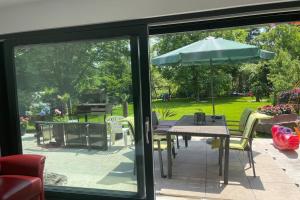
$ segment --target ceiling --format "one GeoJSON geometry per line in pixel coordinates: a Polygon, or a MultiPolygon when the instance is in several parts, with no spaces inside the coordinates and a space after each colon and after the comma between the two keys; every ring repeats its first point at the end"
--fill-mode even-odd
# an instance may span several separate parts
{"type": "Polygon", "coordinates": [[[4,7],[18,4],[22,4],[26,3],[40,1],[44,1],[42,0],[0,0],[0,7],[4,7]]]}
{"type": "Polygon", "coordinates": [[[197,12],[224,8],[271,3],[291,0],[204,0],[132,0],[49,0],[0,0],[0,35],[4,34],[37,30],[41,30],[64,27],[78,26],[90,24],[94,24],[135,19],[140,19],[152,17],[173,15],[176,14],[197,12]]]}

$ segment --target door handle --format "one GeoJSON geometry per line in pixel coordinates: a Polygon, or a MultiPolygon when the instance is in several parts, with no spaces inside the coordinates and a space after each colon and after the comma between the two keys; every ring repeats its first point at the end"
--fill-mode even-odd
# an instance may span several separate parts
{"type": "Polygon", "coordinates": [[[146,143],[149,144],[150,142],[149,141],[150,127],[150,121],[149,117],[146,117],[145,124],[145,135],[146,143]]]}

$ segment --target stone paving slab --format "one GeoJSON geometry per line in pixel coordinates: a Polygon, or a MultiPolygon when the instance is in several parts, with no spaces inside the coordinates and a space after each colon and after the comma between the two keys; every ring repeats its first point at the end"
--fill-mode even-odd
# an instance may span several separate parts
{"type": "Polygon", "coordinates": [[[273,160],[273,163],[289,177],[294,184],[300,185],[300,148],[295,151],[283,151],[276,149],[273,145],[272,139],[257,139],[254,144],[254,148],[258,151],[262,152],[262,154],[267,155],[273,160]]]}
{"type": "Polygon", "coordinates": [[[137,191],[137,179],[133,172],[134,166],[134,149],[128,147],[124,147],[123,140],[117,141],[115,145],[107,151],[91,150],[79,148],[58,148],[37,146],[36,139],[32,134],[27,134],[22,137],[23,152],[30,154],[40,154],[46,156],[45,169],[46,180],[49,174],[55,174],[58,176],[66,177],[62,183],[57,184],[52,181],[46,181],[46,184],[73,187],[82,187],[92,189],[99,189],[135,192],[137,191]]]}
{"type": "MultiPolygon", "coordinates": [[[[184,148],[181,142],[181,147],[177,152],[177,156],[173,163],[173,168],[174,176],[170,179],[160,177],[159,164],[156,152],[155,155],[155,174],[157,197],[158,200],[189,199],[215,199],[258,200],[273,200],[300,199],[300,189],[295,184],[300,176],[300,161],[297,155],[300,152],[281,152],[274,148],[270,139],[254,139],[254,158],[257,177],[253,177],[253,172],[248,163],[247,152],[230,151],[229,180],[229,185],[223,185],[223,177],[218,176],[218,151],[212,149],[206,143],[206,138],[192,138],[188,148],[184,148]]],[[[166,174],[166,151],[163,155],[164,160],[165,172],[166,174]]]]}
{"type": "MultiPolygon", "coordinates": [[[[249,167],[247,153],[236,151],[230,151],[229,184],[225,186],[223,183],[223,177],[218,176],[218,151],[210,147],[206,142],[206,138],[199,138],[193,137],[189,143],[189,147],[185,148],[182,139],[180,149],[176,150],[178,154],[173,164],[173,179],[161,178],[160,175],[157,152],[154,153],[155,174],[155,184],[158,200],[170,199],[171,200],[176,199],[180,200],[187,199],[247,199],[251,200],[278,199],[300,199],[300,190],[297,184],[300,185],[300,167],[299,150],[292,152],[285,152],[275,149],[271,139],[254,139],[254,157],[257,177],[253,177],[252,168],[249,167]]],[[[123,148],[122,145],[114,147],[107,151],[98,151],[83,149],[51,148],[46,148],[38,147],[32,136],[25,136],[23,139],[23,145],[24,153],[35,153],[42,154],[47,156],[46,167],[46,172],[64,175],[67,179],[63,186],[83,187],[100,189],[132,191],[136,191],[136,176],[133,175],[133,159],[134,151],[130,148],[123,148]]],[[[167,173],[166,156],[166,151],[163,152],[164,166],[164,172],[167,173]]]]}

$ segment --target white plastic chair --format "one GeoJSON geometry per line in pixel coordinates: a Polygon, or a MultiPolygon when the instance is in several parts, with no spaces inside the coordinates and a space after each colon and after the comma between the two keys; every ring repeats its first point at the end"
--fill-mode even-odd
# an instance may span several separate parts
{"type": "Polygon", "coordinates": [[[120,133],[123,135],[124,145],[127,146],[127,136],[129,129],[127,128],[123,128],[123,123],[121,120],[125,119],[124,118],[123,116],[108,116],[106,120],[107,128],[107,132],[110,137],[110,147],[115,144],[116,136],[116,134],[120,133]]]}

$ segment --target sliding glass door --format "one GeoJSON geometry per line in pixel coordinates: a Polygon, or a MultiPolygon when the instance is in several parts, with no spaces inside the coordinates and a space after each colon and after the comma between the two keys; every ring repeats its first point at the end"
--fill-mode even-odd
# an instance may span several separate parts
{"type": "MultiPolygon", "coordinates": [[[[40,38],[31,38],[10,40],[5,43],[7,55],[12,59],[6,62],[6,75],[11,78],[7,81],[7,92],[10,99],[10,109],[16,111],[14,116],[16,123],[12,125],[11,130],[15,129],[18,134],[18,140],[13,142],[17,153],[46,155],[46,161],[44,177],[49,198],[62,194],[77,195],[86,195],[86,197],[107,196],[119,198],[142,198],[154,196],[148,192],[153,191],[153,184],[146,189],[146,182],[151,183],[153,178],[148,174],[146,181],[145,171],[152,170],[150,165],[146,170],[145,162],[152,162],[152,156],[145,158],[145,151],[152,145],[144,141],[145,129],[149,130],[142,124],[146,123],[145,115],[151,111],[148,103],[143,104],[141,80],[141,62],[147,60],[147,55],[140,55],[141,34],[127,29],[120,29],[110,30],[106,29],[104,33],[99,31],[63,35],[62,38],[56,37],[44,39],[40,38]]],[[[144,37],[144,45],[146,41],[148,37],[144,37]]]]}

